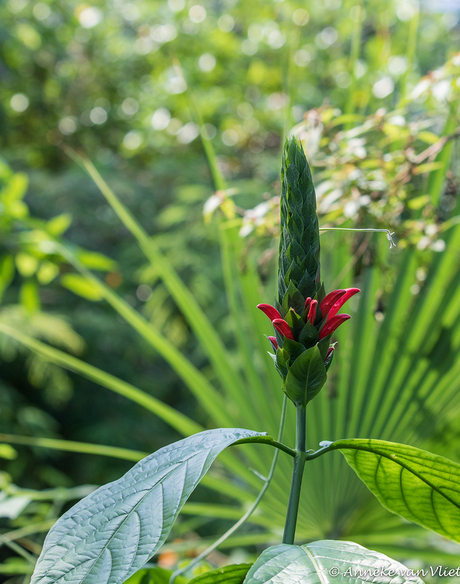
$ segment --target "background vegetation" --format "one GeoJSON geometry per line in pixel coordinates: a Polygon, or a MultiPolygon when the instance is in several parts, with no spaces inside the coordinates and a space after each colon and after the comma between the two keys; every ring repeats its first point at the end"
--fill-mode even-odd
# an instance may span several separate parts
{"type": "MultiPolygon", "coordinates": [[[[458,282],[458,119],[460,59],[456,54],[460,34],[459,7],[401,2],[327,0],[323,2],[209,2],[189,0],[82,3],[65,0],[34,2],[15,0],[0,5],[0,166],[0,323],[59,348],[139,388],[205,427],[229,424],[276,432],[280,394],[278,381],[265,358],[265,338],[271,328],[253,308],[258,301],[272,301],[275,288],[280,149],[286,131],[295,124],[314,169],[322,225],[390,228],[397,233],[398,249],[390,253],[384,236],[322,234],[324,278],[328,289],[357,282],[366,291],[355,308],[352,336],[341,331],[334,379],[312,405],[317,422],[308,431],[312,449],[320,440],[364,436],[408,441],[459,460],[456,354],[460,340],[458,282]],[[148,262],[132,234],[122,209],[107,203],[96,184],[66,147],[82,151],[149,235],[153,251],[148,262]],[[228,350],[219,356],[205,344],[206,330],[189,311],[161,258],[179,274],[228,350]],[[163,360],[170,345],[177,348],[225,401],[209,406],[209,395],[190,390],[173,362],[163,360]],[[161,337],[156,343],[125,324],[130,307],[139,312],[161,337]],[[105,300],[111,291],[125,303],[118,313],[105,300]],[[99,274],[104,291],[74,266],[99,274]],[[248,387],[254,387],[251,412],[242,406],[248,387]],[[63,243],[67,252],[43,244],[47,237],[63,243]],[[225,366],[237,372],[233,380],[225,373],[225,366]]],[[[121,459],[42,448],[36,439],[68,440],[150,452],[194,430],[177,419],[175,423],[99,386],[6,334],[0,335],[0,396],[3,539],[3,572],[19,583],[27,578],[28,562],[9,541],[17,541],[26,554],[38,554],[44,532],[67,503],[97,485],[114,479],[127,470],[137,455],[113,450],[121,459]],[[30,445],[11,444],[14,434],[30,445]]],[[[330,461],[311,463],[317,483],[306,487],[300,536],[347,538],[407,561],[458,563],[459,547],[401,522],[378,508],[333,454],[330,461]],[[346,474],[348,482],[341,492],[334,491],[335,477],[346,474]]],[[[271,454],[247,449],[249,461],[230,456],[224,464],[240,471],[239,482],[225,492],[225,467],[219,467],[209,489],[198,492],[173,537],[187,540],[168,547],[175,552],[197,548],[197,536],[206,540],[240,516],[258,489],[258,480],[242,469],[246,463],[266,473],[271,454]]],[[[259,545],[279,540],[289,467],[281,462],[272,497],[236,543],[249,554],[259,545]]],[[[165,554],[161,561],[175,563],[179,557],[165,554]]]]}

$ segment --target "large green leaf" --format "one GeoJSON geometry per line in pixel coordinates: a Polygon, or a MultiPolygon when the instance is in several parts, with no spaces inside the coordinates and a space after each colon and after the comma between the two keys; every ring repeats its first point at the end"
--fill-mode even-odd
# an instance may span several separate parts
{"type": "Polygon", "coordinates": [[[373,582],[373,584],[388,583],[391,579],[388,573],[393,572],[393,577],[398,576],[397,581],[401,584],[409,581],[415,584],[423,582],[417,577],[404,575],[408,572],[406,567],[382,554],[365,548],[355,543],[329,540],[325,540],[299,546],[283,544],[266,549],[249,571],[243,584],[315,584],[373,582]]]}
{"type": "Polygon", "coordinates": [[[51,584],[69,582],[73,584],[119,584],[140,569],[165,541],[180,510],[218,454],[228,446],[240,439],[259,436],[259,433],[240,429],[217,429],[203,432],[163,448],[139,462],[120,479],[101,487],[85,498],[63,515],[49,532],[30,584],[51,584]]]}
{"type": "Polygon", "coordinates": [[[190,584],[243,584],[245,578],[252,564],[235,564],[212,570],[195,578],[188,583],[190,584]]]}
{"type": "Polygon", "coordinates": [[[410,446],[377,440],[354,439],[337,441],[330,448],[341,450],[349,464],[371,491],[388,510],[460,543],[460,465],[443,457],[410,446]]]}

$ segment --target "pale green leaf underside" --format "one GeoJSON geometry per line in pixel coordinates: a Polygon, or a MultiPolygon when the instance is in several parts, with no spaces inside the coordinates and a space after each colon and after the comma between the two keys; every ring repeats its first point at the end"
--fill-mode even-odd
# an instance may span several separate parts
{"type": "Polygon", "coordinates": [[[207,572],[195,578],[188,583],[191,584],[242,584],[252,564],[237,564],[233,565],[230,565],[207,572]]]}
{"type": "Polygon", "coordinates": [[[365,548],[355,543],[341,541],[323,540],[300,546],[288,545],[283,544],[269,548],[264,551],[247,574],[243,584],[347,584],[371,582],[375,584],[388,584],[392,581],[402,584],[409,581],[415,584],[423,584],[419,577],[403,575],[408,571],[406,567],[382,554],[365,548]],[[390,570],[401,576],[392,578],[386,573],[390,570]]]}
{"type": "Polygon", "coordinates": [[[30,584],[120,584],[142,567],[164,542],[180,510],[219,453],[237,440],[262,435],[253,431],[238,429],[218,429],[203,432],[170,445],[145,458],[118,480],[101,487],[82,500],[60,518],[50,531],[46,539],[30,584]]]}
{"type": "Polygon", "coordinates": [[[460,542],[460,465],[443,457],[410,446],[378,440],[353,439],[334,442],[331,449],[339,449],[359,477],[379,500],[384,507],[408,520],[421,525],[455,541],[460,542]]]}

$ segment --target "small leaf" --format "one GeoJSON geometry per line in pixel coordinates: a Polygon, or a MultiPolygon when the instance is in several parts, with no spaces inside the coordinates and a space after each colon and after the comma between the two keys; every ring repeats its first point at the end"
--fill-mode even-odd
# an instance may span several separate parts
{"type": "Polygon", "coordinates": [[[102,296],[98,288],[95,286],[84,277],[77,274],[67,274],[61,277],[60,281],[63,286],[76,294],[85,298],[92,301],[98,301],[102,299],[102,296]]]}
{"type": "Polygon", "coordinates": [[[97,252],[92,252],[85,250],[80,249],[74,254],[77,258],[83,265],[89,269],[108,271],[115,270],[118,263],[104,255],[97,252]]]}
{"type": "MultiPolygon", "coordinates": [[[[125,584],[168,584],[173,573],[171,570],[164,569],[156,566],[155,568],[143,569],[137,572],[126,581],[125,584]]],[[[175,584],[186,584],[189,580],[179,576],[175,580],[175,584]]]]}
{"type": "Polygon", "coordinates": [[[46,229],[52,236],[58,237],[62,235],[68,229],[72,222],[72,216],[68,213],[64,213],[54,217],[48,221],[46,229]]]}
{"type": "Polygon", "coordinates": [[[7,184],[3,189],[0,194],[2,199],[4,203],[13,203],[22,200],[25,195],[27,191],[28,185],[28,178],[26,174],[22,173],[15,173],[10,179],[7,184]]]}
{"type": "Polygon", "coordinates": [[[38,259],[26,253],[21,252],[16,255],[16,265],[19,272],[23,277],[27,278],[31,276],[35,273],[37,269],[39,264],[38,259]]]}
{"type": "Polygon", "coordinates": [[[403,565],[378,552],[369,550],[355,543],[340,541],[325,540],[299,546],[284,544],[269,548],[263,552],[249,571],[243,584],[355,584],[360,584],[368,582],[375,584],[387,584],[392,581],[402,584],[409,581],[413,584],[423,584],[421,579],[412,575],[404,576],[410,571],[403,565]],[[389,577],[388,571],[393,571],[393,577],[389,577]]]}
{"type": "Polygon", "coordinates": [[[12,256],[5,255],[0,261],[0,301],[4,292],[9,286],[12,282],[14,278],[15,273],[14,260],[12,256]]]}
{"type": "Polygon", "coordinates": [[[2,458],[10,460],[16,459],[18,454],[17,452],[11,445],[7,444],[0,444],[0,458],[2,458]]]}
{"type": "Polygon", "coordinates": [[[49,284],[59,273],[59,269],[58,265],[49,261],[45,261],[41,263],[41,264],[39,269],[37,273],[37,278],[40,283],[44,285],[49,284]]]}
{"type": "Polygon", "coordinates": [[[238,429],[219,429],[205,431],[163,448],[139,462],[120,479],[101,487],[82,500],[61,517],[51,529],[47,536],[30,584],[65,584],[120,584],[142,567],[147,561],[164,543],[179,512],[218,454],[228,446],[240,439],[264,435],[253,431],[238,429]]]}
{"type": "Polygon", "coordinates": [[[34,312],[40,309],[40,300],[37,286],[33,280],[26,280],[22,285],[20,289],[20,299],[21,303],[29,313],[34,312]]]}
{"type": "Polygon", "coordinates": [[[289,398],[296,404],[300,404],[305,405],[314,398],[323,386],[327,378],[326,370],[318,346],[315,345],[298,356],[290,368],[285,381],[283,388],[289,398]]]}
{"type": "Polygon", "coordinates": [[[334,442],[331,448],[340,450],[349,464],[384,507],[408,520],[419,524],[455,541],[460,542],[460,465],[443,457],[409,446],[378,440],[351,439],[334,442]]]}
{"type": "Polygon", "coordinates": [[[252,564],[235,564],[209,571],[189,581],[189,584],[243,584],[245,578],[252,564]]]}
{"type": "Polygon", "coordinates": [[[307,322],[302,329],[298,338],[299,342],[305,346],[312,346],[318,343],[319,339],[319,334],[317,330],[311,323],[307,322]]]}

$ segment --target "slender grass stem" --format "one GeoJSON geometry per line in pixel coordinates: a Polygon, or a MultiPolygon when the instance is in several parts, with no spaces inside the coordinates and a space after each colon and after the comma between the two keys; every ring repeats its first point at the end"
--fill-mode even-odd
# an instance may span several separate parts
{"type": "Polygon", "coordinates": [[[296,453],[294,461],[293,472],[284,533],[283,539],[283,543],[288,544],[294,544],[295,534],[298,512],[303,474],[306,457],[306,405],[297,406],[296,419],[296,453]]]}

